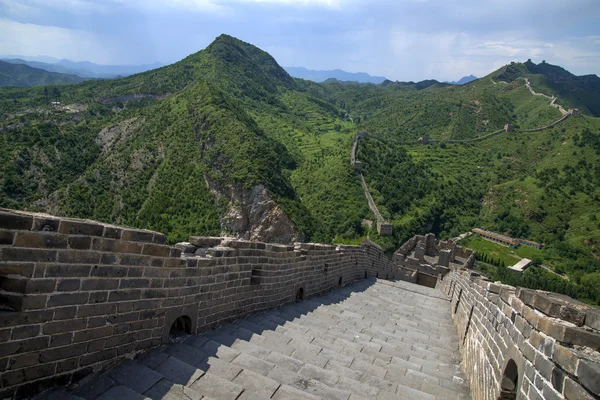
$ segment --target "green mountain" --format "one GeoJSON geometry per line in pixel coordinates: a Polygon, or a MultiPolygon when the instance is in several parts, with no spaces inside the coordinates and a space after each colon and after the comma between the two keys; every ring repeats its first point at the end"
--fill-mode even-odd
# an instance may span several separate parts
{"type": "MultiPolygon", "coordinates": [[[[578,98],[581,115],[568,117],[546,130],[524,132],[560,121],[564,114],[546,96],[532,95],[523,78],[528,78],[534,91],[555,96],[549,83],[561,80],[564,89],[574,91],[586,79],[546,65],[512,64],[466,85],[457,86],[432,81],[367,84],[329,80],[321,84],[292,78],[270,55],[253,46],[223,34],[207,48],[171,65],[113,81],[87,81],[76,85],[48,86],[48,90],[59,95],[63,109],[50,108],[43,88],[0,88],[0,207],[35,210],[157,230],[167,233],[171,243],[196,235],[232,234],[248,239],[288,242],[295,240],[356,243],[368,236],[391,252],[413,234],[432,231],[443,238],[454,237],[477,226],[545,243],[543,250],[535,254],[536,261],[549,269],[535,268],[522,275],[512,275],[500,264],[482,263],[484,272],[504,281],[557,291],[600,304],[595,282],[600,278],[600,119],[592,117],[598,90],[592,83],[584,87],[589,95],[578,98]],[[358,176],[348,160],[356,131],[366,131],[370,137],[360,139],[357,158],[363,162],[366,183],[383,217],[394,225],[393,237],[379,237],[358,176]],[[502,130],[510,121],[515,130],[509,134],[502,130]],[[429,144],[421,144],[420,138],[428,138],[429,144]]],[[[558,94],[559,102],[567,102],[567,96],[558,94]]]]}
{"type": "Polygon", "coordinates": [[[46,71],[42,69],[35,68],[22,64],[16,64],[0,61],[0,86],[26,87],[70,83],[78,83],[86,80],[80,76],[46,71]]]}
{"type": "Polygon", "coordinates": [[[600,117],[600,78],[596,75],[592,75],[576,76],[561,67],[550,64],[543,61],[537,65],[529,60],[524,63],[513,63],[502,68],[494,74],[496,79],[503,81],[510,82],[516,81],[522,77],[526,77],[530,79],[533,89],[537,92],[543,93],[547,95],[558,97],[558,103],[563,105],[566,108],[578,108],[583,113],[597,117],[600,117]]]}

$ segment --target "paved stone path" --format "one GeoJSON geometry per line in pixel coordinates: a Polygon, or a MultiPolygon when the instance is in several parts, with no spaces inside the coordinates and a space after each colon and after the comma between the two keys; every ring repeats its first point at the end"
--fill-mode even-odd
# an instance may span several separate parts
{"type": "Polygon", "coordinates": [[[221,399],[225,400],[274,399],[329,399],[333,400],[390,399],[432,400],[437,399],[470,399],[469,389],[459,366],[458,340],[447,297],[436,290],[403,282],[364,280],[327,294],[239,320],[203,335],[181,337],[172,344],[150,352],[135,361],[128,361],[102,375],[93,377],[68,392],[64,389],[43,396],[43,400],[131,400],[154,399],[179,400],[221,399]]]}

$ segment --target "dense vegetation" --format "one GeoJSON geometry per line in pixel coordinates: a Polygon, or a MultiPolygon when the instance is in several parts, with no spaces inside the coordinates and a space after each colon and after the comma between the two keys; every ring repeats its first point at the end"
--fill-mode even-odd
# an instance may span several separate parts
{"type": "Polygon", "coordinates": [[[534,256],[539,267],[519,276],[506,271],[507,260],[483,251],[481,263],[490,275],[508,282],[560,291],[598,303],[596,286],[600,272],[600,122],[596,117],[596,77],[575,77],[560,68],[546,64],[512,64],[467,85],[453,86],[433,81],[372,84],[344,83],[332,80],[319,84],[291,78],[268,53],[224,34],[205,49],[172,65],[113,81],[89,81],[74,85],[0,89],[0,206],[88,218],[164,231],[172,243],[194,234],[220,234],[223,217],[229,207],[228,190],[263,184],[308,241],[357,243],[367,236],[392,251],[413,234],[432,231],[442,238],[453,237],[478,226],[545,243],[544,249],[534,256]],[[357,175],[349,163],[350,146],[357,130],[367,131],[371,137],[359,141],[358,159],[364,163],[365,179],[383,216],[394,225],[393,237],[378,237],[357,175]],[[530,94],[522,77],[528,77],[536,91],[549,94],[572,90],[580,97],[559,96],[564,107],[580,107],[584,115],[570,118],[553,128],[534,133],[520,131],[549,124],[562,116],[559,110],[550,106],[547,98],[530,94]],[[501,130],[507,121],[515,125],[515,131],[468,143],[455,141],[476,138],[501,130]],[[59,98],[68,109],[50,107],[47,91],[59,98]],[[426,145],[402,144],[423,137],[439,141],[426,145]]]}
{"type": "Polygon", "coordinates": [[[16,64],[0,61],[0,86],[24,87],[70,83],[77,83],[86,80],[76,75],[51,72],[21,64],[16,64]]]}

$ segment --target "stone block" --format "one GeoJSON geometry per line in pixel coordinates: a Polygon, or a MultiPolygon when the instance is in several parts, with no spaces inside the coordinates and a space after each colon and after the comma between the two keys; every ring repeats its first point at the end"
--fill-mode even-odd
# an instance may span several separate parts
{"type": "Polygon", "coordinates": [[[575,350],[568,348],[556,343],[554,346],[554,352],[552,356],[552,360],[556,363],[563,369],[571,375],[575,375],[579,363],[580,355],[576,354],[575,350]]]}
{"type": "Polygon", "coordinates": [[[121,240],[117,240],[104,238],[94,238],[92,245],[92,249],[99,251],[103,251],[117,253],[139,254],[142,252],[143,244],[140,243],[121,240]]]}
{"type": "Polygon", "coordinates": [[[67,236],[52,233],[40,232],[19,232],[14,241],[14,247],[40,248],[67,248],[67,236]]]}
{"type": "Polygon", "coordinates": [[[69,248],[79,250],[88,250],[90,249],[92,240],[91,237],[85,236],[70,236],[68,239],[69,248]]]}
{"type": "Polygon", "coordinates": [[[219,237],[205,237],[193,236],[189,238],[189,242],[193,245],[199,247],[211,247],[220,245],[223,238],[219,237]]]}
{"type": "Polygon", "coordinates": [[[594,309],[590,309],[586,311],[585,325],[589,327],[598,331],[600,331],[600,310],[594,309]]]}
{"type": "Polygon", "coordinates": [[[0,211],[0,228],[4,229],[25,230],[31,230],[33,225],[33,216],[19,214],[8,212],[0,211]]]}
{"type": "Polygon", "coordinates": [[[2,248],[0,251],[2,261],[20,261],[43,262],[52,262],[56,261],[57,254],[57,250],[46,250],[30,249],[24,252],[23,249],[10,247],[12,248],[2,248]]]}
{"type": "Polygon", "coordinates": [[[547,315],[567,321],[582,327],[586,316],[586,311],[589,307],[576,306],[575,301],[569,298],[565,299],[541,293],[536,293],[533,297],[533,306],[547,315]]]}
{"type": "Polygon", "coordinates": [[[53,334],[69,332],[81,330],[86,328],[86,319],[77,319],[75,320],[69,320],[54,322],[49,322],[45,324],[42,329],[43,334],[48,335],[53,335],[53,334]]]}
{"type": "Polygon", "coordinates": [[[143,242],[152,243],[155,233],[151,231],[140,230],[124,229],[121,236],[121,239],[127,241],[143,242]]]}
{"type": "Polygon", "coordinates": [[[60,250],[58,256],[58,262],[62,263],[83,264],[95,264],[100,262],[100,254],[102,253],[96,252],[87,251],[69,250],[60,250]]]}
{"type": "Polygon", "coordinates": [[[142,252],[142,254],[159,257],[169,257],[170,253],[170,247],[164,245],[152,244],[144,244],[142,252]]]}
{"type": "Polygon", "coordinates": [[[77,344],[45,350],[40,353],[39,358],[40,362],[43,363],[66,359],[69,358],[79,356],[87,352],[87,343],[80,343],[77,344]]]}
{"type": "Polygon", "coordinates": [[[589,392],[576,382],[570,378],[566,377],[564,382],[563,389],[563,396],[568,400],[593,400],[598,398],[595,397],[589,392]]]}
{"type": "Polygon", "coordinates": [[[46,267],[45,273],[45,277],[55,278],[68,277],[85,277],[90,276],[91,266],[87,265],[51,265],[46,267]]]}
{"type": "Polygon", "coordinates": [[[51,217],[39,216],[35,216],[34,218],[32,230],[34,231],[57,232],[59,228],[60,223],[60,219],[51,217]]]}
{"type": "Polygon", "coordinates": [[[579,363],[577,370],[577,376],[582,386],[583,386],[592,393],[600,394],[600,363],[596,362],[590,360],[582,359],[579,363]]]}
{"type": "Polygon", "coordinates": [[[115,239],[120,239],[122,234],[123,229],[118,227],[110,226],[105,226],[104,229],[103,234],[102,236],[106,238],[115,239]]]}
{"type": "Polygon", "coordinates": [[[58,231],[60,233],[74,235],[99,236],[103,236],[104,226],[98,223],[91,222],[87,222],[82,220],[74,220],[62,219],[58,231]]]}
{"type": "Polygon", "coordinates": [[[167,240],[167,238],[165,234],[155,232],[154,235],[153,239],[153,243],[160,244],[166,244],[167,240]]]}

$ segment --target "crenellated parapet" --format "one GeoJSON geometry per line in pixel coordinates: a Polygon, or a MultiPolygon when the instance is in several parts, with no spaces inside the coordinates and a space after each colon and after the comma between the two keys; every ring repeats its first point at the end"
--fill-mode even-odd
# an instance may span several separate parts
{"type": "Polygon", "coordinates": [[[598,399],[600,392],[600,310],[559,294],[538,291],[489,282],[471,271],[455,270],[445,276],[439,287],[451,297],[451,308],[461,341],[461,352],[464,371],[469,375],[473,399],[562,399],[573,400],[598,399]]]}
{"type": "Polygon", "coordinates": [[[287,245],[243,241],[220,237],[191,237],[188,242],[170,246],[162,233],[110,225],[97,222],[0,209],[0,397],[28,398],[49,385],[63,385],[166,342],[172,329],[179,329],[189,333],[199,333],[239,317],[319,294],[357,280],[372,277],[391,279],[400,278],[401,272],[375,243],[365,241],[362,246],[329,245],[302,243],[287,245]]]}
{"type": "Polygon", "coordinates": [[[435,235],[430,233],[425,235],[416,235],[408,240],[394,253],[393,258],[394,263],[400,267],[403,271],[414,271],[417,277],[416,283],[422,284],[426,286],[436,287],[438,278],[447,274],[451,269],[464,268],[472,268],[475,260],[473,251],[462,247],[458,245],[453,241],[441,241],[436,244],[435,235]]]}

